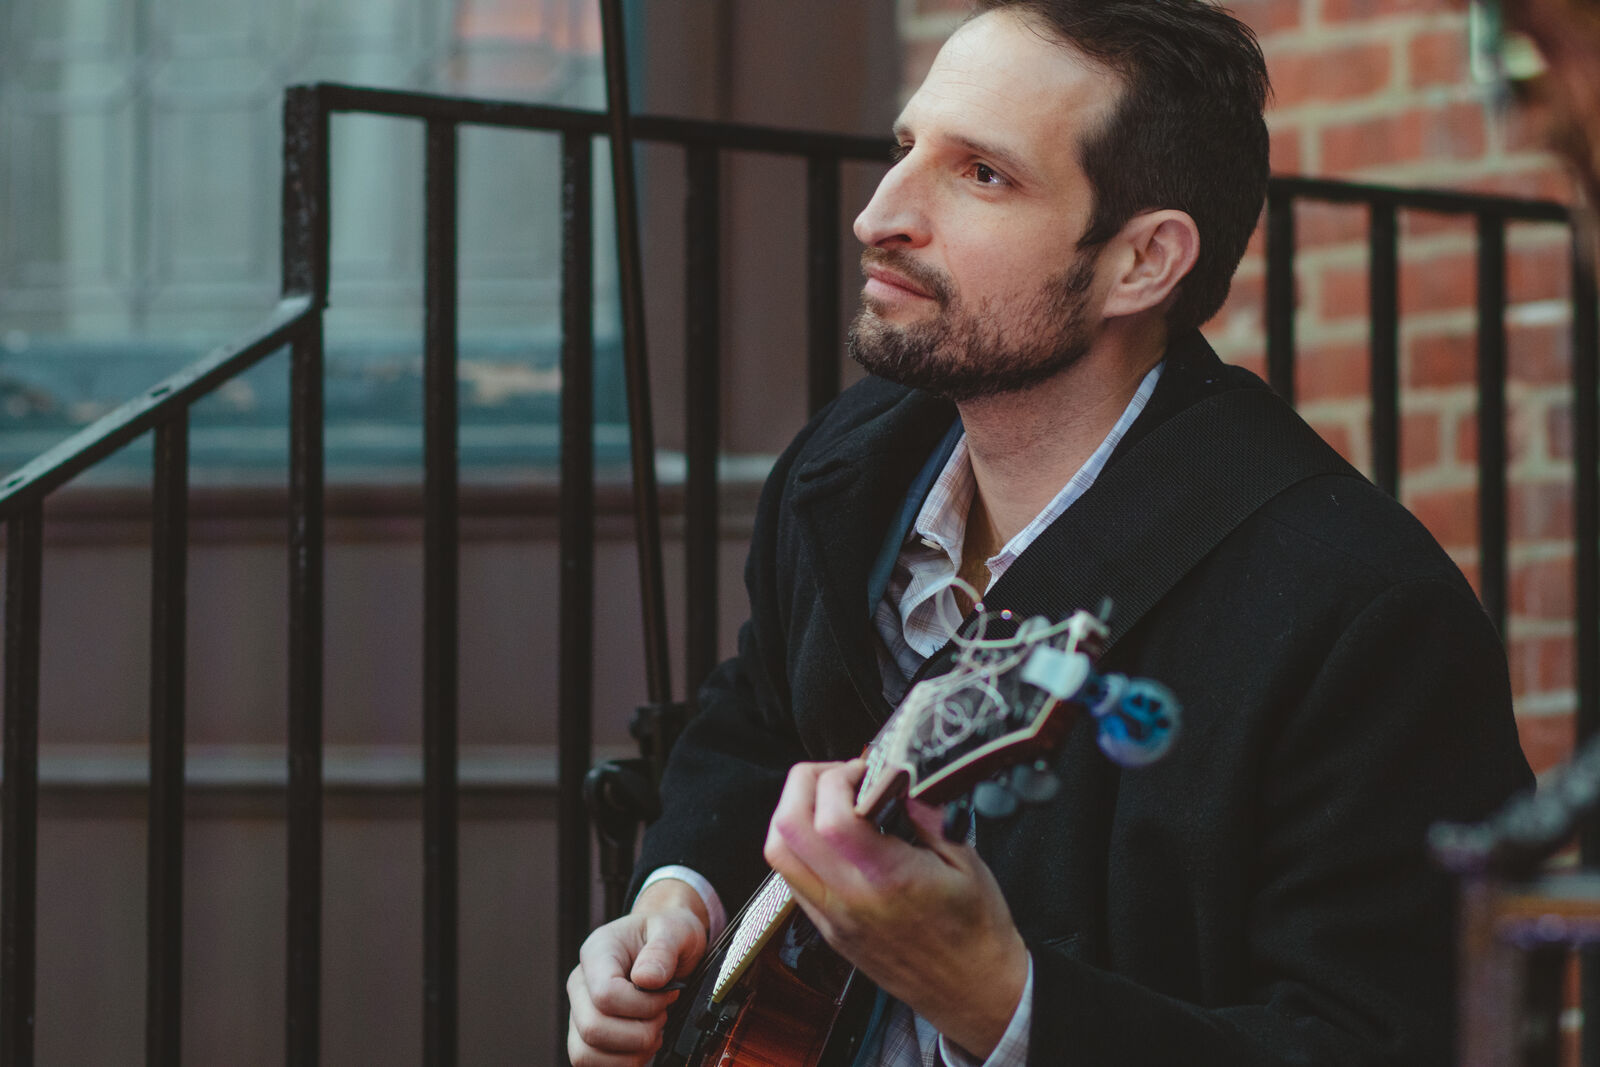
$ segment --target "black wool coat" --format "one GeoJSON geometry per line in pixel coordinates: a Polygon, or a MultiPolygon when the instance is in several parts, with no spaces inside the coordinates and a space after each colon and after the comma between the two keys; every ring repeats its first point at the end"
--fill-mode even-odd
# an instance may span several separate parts
{"type": "MultiPolygon", "coordinates": [[[[1453,1037],[1453,887],[1426,862],[1423,838],[1433,820],[1480,818],[1532,779],[1516,740],[1503,646],[1466,581],[1421,525],[1390,497],[1355,476],[1319,476],[1284,490],[1244,521],[1113,644],[1101,667],[1162,680],[1184,704],[1184,730],[1166,759],[1145,769],[1118,770],[1097,752],[1091,723],[1077,724],[1056,767],[1064,785],[1055,801],[979,830],[979,849],[997,877],[1035,962],[1030,1064],[1415,1065],[1449,1063],[1453,1037]]],[[[746,575],[752,610],[735,657],[720,666],[699,692],[700,712],[675,748],[664,784],[664,814],[647,832],[638,872],[680,862],[705,874],[732,912],[765,874],[760,848],[788,766],[798,760],[854,757],[886,718],[865,592],[871,564],[912,480],[955,417],[947,402],[868,378],[818,414],[781,457],[762,494],[746,575]]],[[[1221,364],[1196,332],[1173,343],[1157,391],[1114,455],[1108,472],[1155,426],[1218,390],[1266,388],[1253,374],[1221,364]]],[[[1091,542],[1111,557],[1122,538],[1073,533],[1072,520],[1083,498],[985,594],[990,608],[1055,603],[1054,618],[1091,603],[1068,602],[1048,555],[1091,542]]],[[[1153,477],[1151,501],[1178,490],[1153,477]]]]}

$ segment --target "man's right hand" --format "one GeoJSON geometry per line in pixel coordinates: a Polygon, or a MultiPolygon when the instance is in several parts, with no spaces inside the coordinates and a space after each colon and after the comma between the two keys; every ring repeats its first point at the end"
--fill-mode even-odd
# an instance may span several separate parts
{"type": "Polygon", "coordinates": [[[649,886],[638,898],[630,914],[596,929],[580,948],[580,963],[566,982],[571,1010],[567,1046],[573,1067],[618,1067],[647,1064],[660,1043],[668,1009],[679,993],[659,989],[676,979],[688,977],[705,952],[708,923],[704,902],[689,884],[668,877],[649,886]]]}

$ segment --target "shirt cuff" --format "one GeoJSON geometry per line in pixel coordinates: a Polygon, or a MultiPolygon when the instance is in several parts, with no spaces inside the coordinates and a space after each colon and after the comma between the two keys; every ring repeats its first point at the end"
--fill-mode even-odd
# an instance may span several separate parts
{"type": "Polygon", "coordinates": [[[987,1059],[979,1061],[941,1035],[938,1042],[939,1058],[946,1067],[1026,1067],[1029,1047],[1029,1031],[1031,1023],[1033,964],[1030,952],[1028,959],[1028,973],[1018,1005],[1004,1033],[987,1059]]]}
{"type": "MultiPolygon", "coordinates": [[[[685,882],[698,894],[706,908],[708,919],[707,944],[714,942],[720,935],[727,923],[726,912],[716,891],[704,877],[692,869],[681,865],[668,865],[656,869],[649,874],[641,885],[640,892],[657,882],[667,879],[675,879],[685,882]]],[[[1029,985],[1031,989],[1031,956],[1029,985]]]]}

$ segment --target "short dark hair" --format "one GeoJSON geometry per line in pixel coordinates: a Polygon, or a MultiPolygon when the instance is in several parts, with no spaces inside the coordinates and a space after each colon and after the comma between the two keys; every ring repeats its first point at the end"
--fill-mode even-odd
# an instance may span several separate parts
{"type": "Polygon", "coordinates": [[[1270,87],[1264,60],[1253,32],[1226,10],[1205,0],[977,0],[975,16],[1003,9],[1021,14],[1120,78],[1123,88],[1113,111],[1099,129],[1086,133],[1077,148],[1095,199],[1091,221],[1078,247],[1094,247],[1112,238],[1133,216],[1148,210],[1179,209],[1193,217],[1200,234],[1200,252],[1167,317],[1170,334],[1201,325],[1219,310],[1260,215],[1269,176],[1269,142],[1263,114],[1270,87]]]}

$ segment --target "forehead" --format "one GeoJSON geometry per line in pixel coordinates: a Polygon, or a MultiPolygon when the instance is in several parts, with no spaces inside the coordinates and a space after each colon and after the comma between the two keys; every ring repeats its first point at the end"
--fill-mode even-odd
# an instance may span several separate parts
{"type": "Polygon", "coordinates": [[[972,141],[1003,141],[1008,149],[1034,156],[1050,156],[1062,149],[1074,156],[1081,133],[1094,129],[1113,106],[1120,86],[1116,76],[1053,36],[1031,18],[1003,10],[988,13],[962,24],[941,49],[924,81],[903,110],[897,125],[919,138],[944,134],[972,141]]]}

